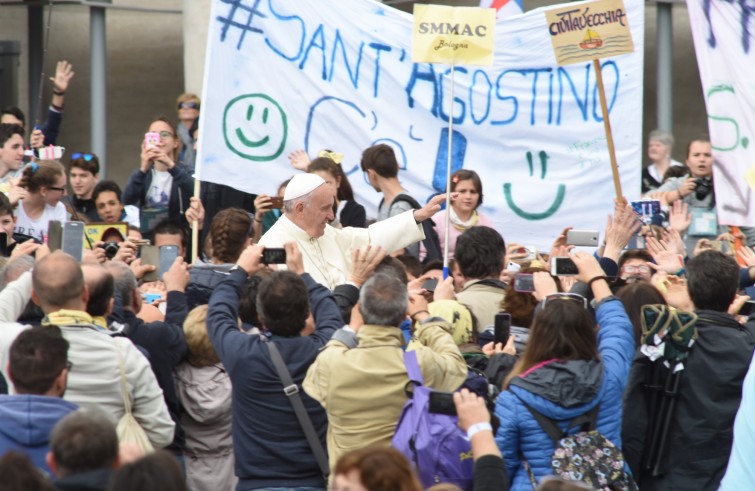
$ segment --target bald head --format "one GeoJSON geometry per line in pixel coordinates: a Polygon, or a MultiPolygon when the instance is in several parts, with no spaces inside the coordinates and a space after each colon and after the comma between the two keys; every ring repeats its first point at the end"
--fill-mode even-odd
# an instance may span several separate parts
{"type": "Polygon", "coordinates": [[[42,309],[46,315],[64,308],[84,311],[87,297],[82,270],[78,262],[71,256],[59,250],[48,255],[37,263],[32,274],[33,288],[33,299],[42,309]]]}

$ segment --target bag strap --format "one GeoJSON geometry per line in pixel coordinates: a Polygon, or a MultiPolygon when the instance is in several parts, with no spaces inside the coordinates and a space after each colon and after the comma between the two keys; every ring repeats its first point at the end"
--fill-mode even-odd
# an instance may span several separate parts
{"type": "Polygon", "coordinates": [[[125,366],[121,349],[117,340],[113,339],[119,364],[120,372],[120,381],[122,397],[126,414],[130,414],[132,413],[129,395],[126,378],[125,370],[125,366]]]}
{"type": "Polygon", "coordinates": [[[566,430],[562,430],[560,426],[552,419],[545,416],[520,399],[525,408],[529,411],[544,431],[555,444],[563,438],[569,435],[569,431],[577,426],[581,426],[581,431],[590,431],[596,428],[597,416],[600,405],[596,405],[593,409],[586,413],[576,417],[568,422],[566,430]]]}
{"type": "MultiPolygon", "coordinates": [[[[309,445],[315,457],[326,482],[330,473],[328,459],[299,393],[299,389],[292,379],[289,371],[279,351],[273,342],[266,342],[273,363],[284,386],[283,391],[289,399],[294,409],[297,418],[304,432],[309,445]]],[[[261,339],[266,339],[263,335],[261,339]]]]}
{"type": "Polygon", "coordinates": [[[417,360],[416,351],[412,350],[413,351],[404,351],[403,356],[406,369],[409,376],[410,381],[416,383],[421,386],[425,385],[424,384],[424,380],[417,360]]]}

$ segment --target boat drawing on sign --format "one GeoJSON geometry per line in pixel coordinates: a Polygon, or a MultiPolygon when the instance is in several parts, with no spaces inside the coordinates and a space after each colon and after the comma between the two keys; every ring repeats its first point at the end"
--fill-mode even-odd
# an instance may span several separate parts
{"type": "Polygon", "coordinates": [[[595,49],[599,48],[603,45],[603,41],[598,34],[598,33],[588,28],[582,42],[578,45],[583,49],[595,49]]]}

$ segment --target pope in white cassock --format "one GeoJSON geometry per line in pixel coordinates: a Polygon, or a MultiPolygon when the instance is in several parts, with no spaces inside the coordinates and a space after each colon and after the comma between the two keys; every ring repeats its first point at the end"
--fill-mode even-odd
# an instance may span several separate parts
{"type": "Polygon", "coordinates": [[[294,176],[287,186],[284,195],[284,213],[272,227],[264,234],[259,243],[266,247],[283,247],[286,242],[295,241],[301,251],[305,270],[313,279],[332,290],[338,285],[346,283],[351,267],[353,249],[368,245],[380,245],[390,253],[424,239],[421,222],[432,217],[440,209],[440,205],[445,199],[445,195],[436,196],[424,207],[418,210],[411,210],[376,223],[365,229],[349,227],[341,229],[330,226],[329,222],[334,219],[333,210],[334,191],[319,175],[307,173],[294,176]]]}

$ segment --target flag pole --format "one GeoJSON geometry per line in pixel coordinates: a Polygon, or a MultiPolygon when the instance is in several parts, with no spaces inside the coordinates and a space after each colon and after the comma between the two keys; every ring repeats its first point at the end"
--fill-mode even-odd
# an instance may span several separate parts
{"type": "Polygon", "coordinates": [[[454,86],[455,64],[452,62],[450,74],[450,107],[448,115],[448,140],[447,161],[446,184],[446,205],[445,230],[443,260],[443,278],[446,279],[449,275],[449,248],[450,226],[450,208],[451,206],[450,193],[452,157],[454,98],[454,86]]]}

